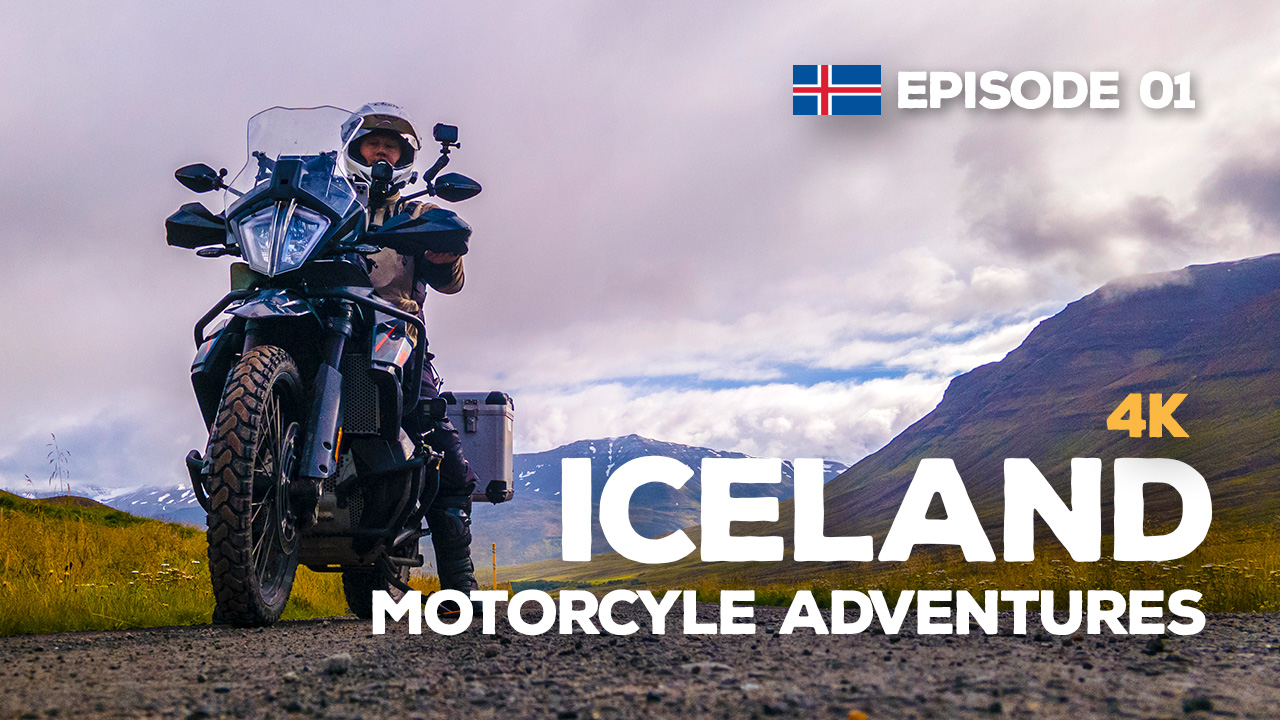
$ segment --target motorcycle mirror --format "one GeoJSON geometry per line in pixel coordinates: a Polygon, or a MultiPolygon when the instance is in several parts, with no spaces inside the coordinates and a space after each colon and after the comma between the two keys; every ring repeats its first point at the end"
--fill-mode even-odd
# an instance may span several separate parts
{"type": "Polygon", "coordinates": [[[450,144],[456,144],[458,137],[458,127],[441,123],[437,123],[433,129],[433,137],[435,141],[450,144]]]}
{"type": "Polygon", "coordinates": [[[176,179],[185,187],[197,193],[209,192],[222,186],[222,175],[204,163],[198,163],[179,168],[174,174],[176,179]]]}
{"type": "Polygon", "coordinates": [[[473,197],[481,192],[482,188],[479,183],[467,177],[457,173],[448,173],[439,177],[434,184],[434,194],[444,200],[450,202],[458,202],[473,197]]]}

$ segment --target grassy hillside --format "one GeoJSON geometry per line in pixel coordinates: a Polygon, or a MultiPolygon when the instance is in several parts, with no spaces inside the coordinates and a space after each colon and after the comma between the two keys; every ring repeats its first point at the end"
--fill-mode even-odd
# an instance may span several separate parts
{"type": "Polygon", "coordinates": [[[114,509],[90,499],[76,496],[58,496],[34,500],[0,491],[0,513],[13,512],[28,515],[36,515],[53,520],[75,520],[108,527],[126,527],[148,523],[147,519],[134,516],[114,509]]]}
{"type": "MultiPolygon", "coordinates": [[[[1280,513],[1280,443],[1280,286],[1280,255],[1237,262],[1190,268],[1182,273],[1104,287],[1042,323],[1023,344],[1002,360],[955,378],[937,409],[830,484],[828,513],[836,530],[885,533],[921,457],[953,457],[990,536],[999,539],[1004,458],[1030,457],[1060,493],[1068,486],[1071,457],[1104,458],[1104,533],[1110,524],[1111,461],[1122,456],[1176,458],[1196,468],[1208,481],[1214,498],[1215,523],[1254,525],[1273,521],[1280,513]],[[1128,393],[1187,394],[1175,417],[1190,437],[1135,438],[1106,428],[1106,419],[1128,393]]],[[[1178,509],[1173,493],[1154,493],[1148,500],[1151,518],[1174,520],[1178,509]]]]}
{"type": "MultiPolygon", "coordinates": [[[[210,622],[213,604],[208,573],[204,533],[189,527],[136,517],[83,498],[55,498],[33,501],[0,491],[0,635],[78,630],[161,626],[210,622]]],[[[346,614],[339,575],[315,573],[300,567],[284,618],[295,619],[346,614]]],[[[416,579],[426,590],[431,581],[416,579]]]]}

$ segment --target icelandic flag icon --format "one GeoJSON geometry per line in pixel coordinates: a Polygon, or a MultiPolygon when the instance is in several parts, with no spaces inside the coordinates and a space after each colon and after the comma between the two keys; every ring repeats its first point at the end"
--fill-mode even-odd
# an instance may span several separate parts
{"type": "Polygon", "coordinates": [[[881,115],[881,65],[793,65],[793,115],[881,115]]]}

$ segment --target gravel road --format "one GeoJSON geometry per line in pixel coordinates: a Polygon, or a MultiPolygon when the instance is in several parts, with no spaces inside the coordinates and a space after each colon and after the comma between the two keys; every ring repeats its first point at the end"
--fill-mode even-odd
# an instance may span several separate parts
{"type": "MultiPolygon", "coordinates": [[[[687,636],[673,633],[676,608],[665,635],[519,635],[500,622],[496,636],[480,635],[478,621],[460,636],[408,635],[402,626],[373,637],[370,623],[349,618],[283,623],[266,631],[204,626],[0,638],[0,717],[42,718],[76,716],[193,718],[218,717],[465,717],[470,718],[751,717],[903,718],[1008,717],[1082,718],[1280,717],[1280,616],[1272,614],[1210,614],[1205,631],[1192,637],[1080,636],[1068,638],[1028,635],[915,636],[910,618],[899,636],[866,633],[852,636],[776,635],[784,610],[758,607],[756,635],[687,636]]],[[[719,609],[708,605],[698,612],[714,619],[719,609]]],[[[1012,628],[1011,617],[1002,617],[1001,628],[1012,628]]]]}

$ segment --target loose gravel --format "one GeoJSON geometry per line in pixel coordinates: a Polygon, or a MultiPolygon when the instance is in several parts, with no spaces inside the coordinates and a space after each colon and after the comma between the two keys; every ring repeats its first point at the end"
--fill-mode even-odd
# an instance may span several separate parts
{"type": "MultiPolygon", "coordinates": [[[[518,635],[502,622],[496,635],[481,635],[478,623],[459,636],[408,635],[402,624],[374,637],[369,622],[348,618],[282,623],[270,629],[245,630],[207,626],[0,638],[0,717],[306,718],[618,718],[635,717],[994,718],[1141,718],[1280,717],[1280,616],[1273,614],[1212,614],[1203,633],[1190,637],[1012,635],[916,636],[909,618],[900,635],[778,635],[783,609],[757,608],[755,635],[681,635],[676,617],[669,618],[668,635],[654,636],[644,629],[634,635],[518,635]]],[[[704,605],[698,613],[714,620],[718,608],[704,605]]],[[[1002,617],[1003,633],[1013,626],[1010,617],[1002,617]]]]}

